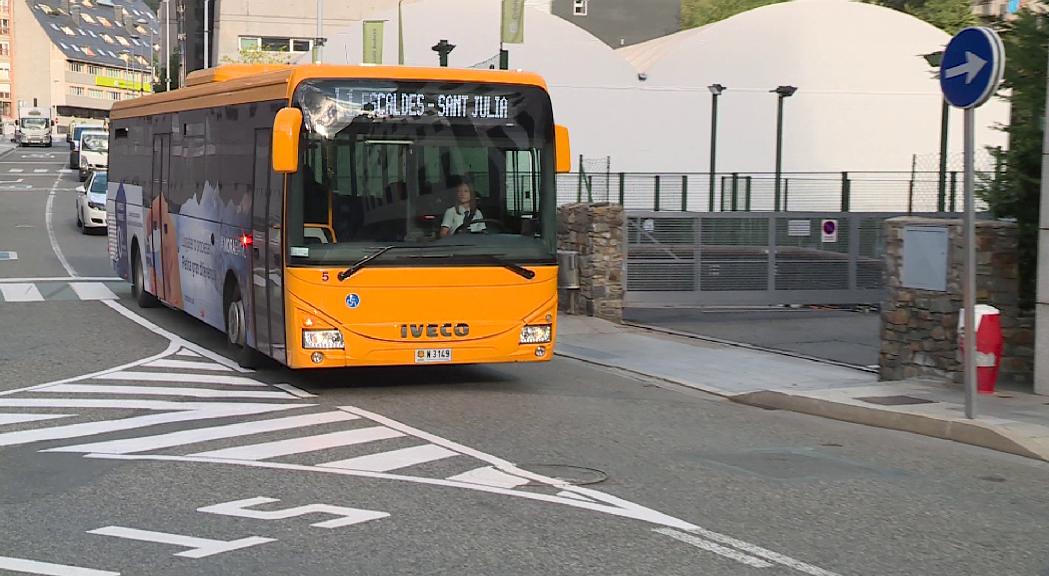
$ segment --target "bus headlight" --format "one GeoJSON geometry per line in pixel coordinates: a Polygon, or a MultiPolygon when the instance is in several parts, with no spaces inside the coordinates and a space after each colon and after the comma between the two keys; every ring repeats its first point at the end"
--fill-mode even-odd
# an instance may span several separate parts
{"type": "Polygon", "coordinates": [[[344,349],[344,342],[342,334],[337,330],[303,330],[302,336],[303,346],[304,349],[344,349]]]}
{"type": "Polygon", "coordinates": [[[526,325],[521,328],[519,344],[537,344],[550,342],[551,338],[551,325],[526,325]]]}

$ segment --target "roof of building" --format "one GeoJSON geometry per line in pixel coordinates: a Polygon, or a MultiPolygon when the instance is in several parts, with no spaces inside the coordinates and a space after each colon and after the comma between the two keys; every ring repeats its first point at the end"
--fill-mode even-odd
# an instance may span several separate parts
{"type": "Polygon", "coordinates": [[[160,32],[156,15],[142,0],[24,0],[36,19],[53,43],[68,59],[113,67],[128,66],[136,70],[148,70],[150,66],[150,50],[151,37],[159,38],[160,32]]]}

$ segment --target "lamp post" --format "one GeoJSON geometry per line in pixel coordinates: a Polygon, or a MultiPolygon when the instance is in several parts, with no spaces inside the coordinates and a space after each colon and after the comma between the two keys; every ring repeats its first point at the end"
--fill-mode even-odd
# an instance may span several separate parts
{"type": "Polygon", "coordinates": [[[456,46],[450,43],[445,39],[441,39],[439,43],[431,47],[432,50],[438,53],[439,57],[439,63],[441,67],[448,67],[448,56],[450,52],[454,50],[456,46]]]}
{"type": "Polygon", "coordinates": [[[170,18],[170,0],[162,0],[165,6],[164,33],[163,35],[165,43],[165,60],[164,64],[165,76],[165,91],[170,91],[171,87],[171,63],[170,40],[171,29],[170,18]]]}
{"type": "Polygon", "coordinates": [[[323,42],[322,38],[323,30],[323,4],[324,0],[316,0],[316,37],[314,41],[313,60],[314,65],[322,61],[322,50],[323,42]]]}
{"type": "Polygon", "coordinates": [[[154,29],[150,25],[149,21],[144,18],[136,20],[135,24],[148,28],[150,33],[149,54],[148,58],[149,62],[150,77],[151,85],[154,81],[156,76],[155,61],[154,55],[155,45],[154,29]]]}
{"type": "Polygon", "coordinates": [[[777,122],[776,145],[775,174],[774,211],[779,211],[780,207],[781,189],[782,161],[782,143],[783,121],[783,104],[785,99],[791,96],[797,91],[797,87],[787,85],[778,87],[770,92],[777,93],[777,122]]]}
{"type": "Polygon", "coordinates": [[[713,212],[715,204],[714,198],[716,181],[716,156],[717,134],[718,102],[719,97],[727,88],[720,84],[713,84],[708,87],[712,95],[711,139],[710,147],[709,184],[709,202],[708,211],[713,212]]]}
{"type": "MultiPolygon", "coordinates": [[[[949,105],[946,99],[942,97],[941,102],[941,113],[940,134],[938,179],[937,210],[941,212],[945,211],[947,159],[947,147],[949,112],[949,105]]],[[[941,65],[943,54],[943,50],[924,55],[923,57],[929,65],[938,71],[941,65]]]]}

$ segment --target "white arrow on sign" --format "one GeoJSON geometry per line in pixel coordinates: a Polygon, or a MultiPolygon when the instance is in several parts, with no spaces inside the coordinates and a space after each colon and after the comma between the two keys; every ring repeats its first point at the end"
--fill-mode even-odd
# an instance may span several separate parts
{"type": "Polygon", "coordinates": [[[965,63],[946,70],[945,77],[949,79],[965,74],[965,83],[969,85],[987,63],[987,61],[975,54],[971,52],[966,51],[965,55],[966,59],[965,63]]]}

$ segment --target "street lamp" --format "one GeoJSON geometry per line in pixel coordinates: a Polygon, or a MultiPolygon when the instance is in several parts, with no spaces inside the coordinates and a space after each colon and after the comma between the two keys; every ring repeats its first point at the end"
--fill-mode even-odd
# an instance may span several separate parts
{"type": "MultiPolygon", "coordinates": [[[[946,99],[942,97],[941,111],[939,162],[937,208],[942,213],[945,209],[946,187],[947,147],[949,112],[949,105],[946,99]]],[[[943,50],[923,55],[923,57],[930,66],[937,70],[941,67],[943,50]]]]}
{"type": "Polygon", "coordinates": [[[150,33],[149,54],[148,58],[150,70],[150,80],[152,84],[155,79],[156,75],[154,54],[155,44],[154,29],[150,25],[149,21],[144,18],[141,18],[135,21],[135,24],[141,26],[148,28],[150,33]]]}
{"type": "Polygon", "coordinates": [[[778,97],[777,102],[777,120],[775,182],[774,201],[774,211],[779,211],[780,207],[781,189],[782,161],[782,143],[783,121],[783,105],[784,99],[793,96],[797,90],[797,87],[786,85],[788,86],[780,86],[770,92],[776,93],[778,97]]]}
{"type": "Polygon", "coordinates": [[[727,87],[720,84],[713,84],[708,87],[712,95],[712,110],[711,129],[709,189],[709,211],[713,213],[715,204],[714,198],[716,178],[716,155],[717,133],[718,103],[718,99],[727,87]]]}
{"type": "Polygon", "coordinates": [[[125,81],[130,82],[131,78],[130,66],[131,56],[131,51],[127,49],[123,49],[120,53],[124,61],[125,67],[125,81]]]}

